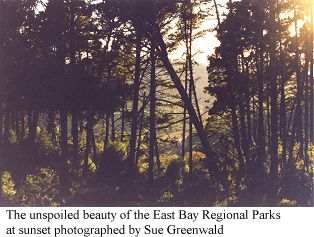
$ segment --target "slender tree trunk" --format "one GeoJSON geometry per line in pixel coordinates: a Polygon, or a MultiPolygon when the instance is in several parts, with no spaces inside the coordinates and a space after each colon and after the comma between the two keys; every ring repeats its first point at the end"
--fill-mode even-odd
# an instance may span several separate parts
{"type": "Polygon", "coordinates": [[[63,109],[63,110],[60,111],[61,134],[61,154],[60,181],[60,188],[61,194],[62,196],[67,197],[69,185],[68,164],[68,141],[67,137],[68,133],[67,118],[67,111],[63,109]]]}
{"type": "Polygon", "coordinates": [[[305,65],[305,81],[304,100],[304,163],[305,161],[304,165],[307,170],[309,167],[309,158],[308,154],[309,138],[309,105],[308,101],[309,93],[309,82],[308,69],[309,64],[305,65]]]}
{"type": "MultiPolygon", "coordinates": [[[[187,114],[186,109],[186,108],[184,105],[183,118],[183,127],[182,134],[181,153],[181,157],[183,161],[185,157],[185,153],[186,139],[186,112],[187,114]]],[[[186,70],[185,86],[185,91],[187,88],[187,72],[186,70]]]]}
{"type": "Polygon", "coordinates": [[[258,178],[260,178],[264,176],[265,172],[264,167],[264,163],[266,158],[265,147],[265,141],[264,120],[264,110],[263,106],[264,102],[264,81],[263,76],[264,68],[263,63],[264,65],[264,58],[262,50],[260,48],[260,53],[258,75],[258,118],[257,139],[257,144],[258,158],[256,162],[256,170],[257,168],[256,174],[258,178]]]}
{"type": "MultiPolygon", "coordinates": [[[[267,142],[269,145],[268,150],[269,148],[269,153],[270,151],[271,135],[271,120],[270,103],[270,98],[269,94],[265,95],[267,96],[266,103],[266,108],[267,124],[266,122],[267,126],[267,142]]],[[[267,89],[268,91],[270,87],[270,86],[268,84],[267,89]]]]}
{"type": "Polygon", "coordinates": [[[156,61],[155,52],[155,44],[154,33],[154,29],[152,29],[151,43],[150,58],[151,64],[150,85],[150,121],[149,119],[150,129],[149,150],[149,158],[148,179],[151,184],[152,183],[154,178],[154,157],[156,145],[155,143],[156,141],[156,126],[155,128],[156,120],[156,74],[155,65],[156,61]]]}
{"type": "Polygon", "coordinates": [[[243,160],[243,170],[247,169],[246,168],[246,164],[249,158],[249,145],[247,137],[247,131],[246,133],[247,127],[247,125],[245,119],[245,106],[244,102],[242,89],[241,88],[239,95],[239,117],[241,126],[241,137],[243,152],[244,155],[243,160]]]}
{"type": "Polygon", "coordinates": [[[239,171],[243,171],[244,164],[243,161],[243,157],[241,147],[240,139],[240,135],[238,123],[236,108],[236,102],[234,101],[233,100],[230,104],[231,115],[232,123],[232,128],[234,144],[236,149],[237,154],[240,165],[239,171]]]}
{"type": "Polygon", "coordinates": [[[32,117],[30,122],[29,133],[28,140],[29,138],[30,143],[34,144],[35,142],[37,131],[37,127],[39,116],[39,112],[37,111],[33,111],[35,112],[31,113],[31,117],[32,117]]]}
{"type": "MultiPolygon", "coordinates": [[[[299,43],[298,28],[298,24],[297,20],[295,21],[296,43],[297,46],[296,51],[295,61],[296,65],[296,78],[297,82],[296,103],[296,110],[294,122],[296,130],[296,142],[300,142],[300,146],[298,154],[299,157],[303,157],[304,152],[303,133],[303,127],[302,125],[303,121],[302,116],[303,112],[302,105],[303,97],[304,83],[302,79],[301,69],[300,56],[299,43]]],[[[296,16],[296,11],[295,14],[296,16]]]]}
{"type": "Polygon", "coordinates": [[[93,152],[93,161],[96,161],[97,157],[97,149],[95,135],[93,127],[91,130],[91,144],[93,152]]]}
{"type": "Polygon", "coordinates": [[[257,135],[257,126],[256,126],[258,123],[256,117],[257,112],[255,111],[257,110],[256,107],[255,90],[253,91],[252,92],[252,112],[253,116],[252,121],[253,137],[253,140],[256,142],[258,140],[257,135]]]}
{"type": "Polygon", "coordinates": [[[220,24],[221,24],[220,20],[220,16],[218,8],[217,2],[218,1],[214,0],[215,11],[216,13],[216,17],[218,25],[218,28],[220,28],[220,24]]]}
{"type": "Polygon", "coordinates": [[[116,138],[114,137],[116,137],[115,132],[116,134],[115,129],[115,118],[114,111],[111,115],[111,141],[115,141],[116,138]]]}
{"type": "Polygon", "coordinates": [[[21,125],[21,138],[24,139],[26,135],[25,126],[25,118],[24,111],[21,111],[20,121],[21,125]]]}
{"type": "Polygon", "coordinates": [[[10,113],[7,109],[5,112],[4,123],[4,133],[3,137],[4,137],[3,139],[5,143],[8,143],[9,141],[9,129],[10,121],[9,123],[10,119],[10,113]]]}
{"type": "MultiPolygon", "coordinates": [[[[144,117],[144,110],[143,110],[140,115],[139,120],[138,135],[137,146],[135,156],[135,168],[139,167],[138,166],[138,163],[140,155],[141,146],[142,142],[143,123],[144,117]]],[[[144,101],[145,99],[145,94],[144,96],[144,101]]]]}
{"type": "MultiPolygon", "coordinates": [[[[4,117],[3,104],[2,100],[0,100],[0,145],[3,141],[3,121],[4,117]]],[[[0,192],[0,196],[1,198],[1,194],[0,192]]],[[[0,191],[1,193],[1,188],[0,191]]],[[[1,172],[0,174],[2,174],[1,172]]],[[[1,180],[1,176],[0,178],[1,180]]]]}
{"type": "Polygon", "coordinates": [[[160,156],[157,140],[157,136],[154,138],[156,138],[155,143],[155,150],[156,162],[158,170],[160,171],[161,167],[160,156]]]}
{"type": "Polygon", "coordinates": [[[247,64],[245,73],[246,75],[246,80],[244,92],[245,106],[246,111],[247,129],[247,138],[249,146],[250,149],[252,146],[252,128],[251,109],[251,105],[250,86],[250,81],[248,65],[247,64]]]}
{"type": "MultiPolygon", "coordinates": [[[[186,137],[186,114],[187,112],[185,104],[184,103],[183,114],[183,122],[182,139],[181,156],[183,161],[184,161],[185,155],[186,137]]],[[[185,65],[185,84],[184,88],[186,93],[187,93],[188,83],[188,54],[187,52],[186,56],[185,65]]],[[[185,36],[186,51],[188,52],[188,43],[187,30],[187,25],[185,20],[184,25],[184,26],[186,37],[185,36]]]]}
{"type": "Polygon", "coordinates": [[[19,120],[20,122],[19,118],[19,114],[17,110],[16,112],[14,112],[15,129],[15,133],[16,133],[17,140],[20,144],[21,141],[20,132],[19,120]]]}
{"type": "Polygon", "coordinates": [[[72,113],[72,129],[73,147],[72,164],[74,164],[75,167],[78,167],[79,162],[78,158],[79,142],[78,122],[78,112],[75,110],[73,110],[72,113]]]}
{"type": "Polygon", "coordinates": [[[55,111],[52,110],[48,112],[48,121],[47,130],[48,134],[50,134],[52,141],[56,147],[57,143],[55,131],[55,111]]]}
{"type": "Polygon", "coordinates": [[[276,182],[278,178],[278,168],[279,164],[278,153],[278,104],[277,100],[278,96],[277,81],[277,71],[276,48],[276,31],[274,27],[276,25],[275,12],[275,6],[274,1],[270,1],[271,4],[270,9],[270,21],[272,25],[270,28],[270,35],[272,36],[270,39],[269,54],[270,52],[270,86],[271,108],[271,138],[270,145],[271,161],[270,174],[272,179],[272,183],[276,182]]]}
{"type": "Polygon", "coordinates": [[[91,150],[91,145],[92,127],[93,119],[94,115],[92,111],[89,111],[88,114],[87,118],[86,131],[86,148],[85,152],[83,168],[83,172],[82,172],[84,177],[86,177],[88,176],[89,166],[89,157],[91,150]]]}
{"type": "Polygon", "coordinates": [[[310,130],[309,135],[310,133],[310,141],[312,144],[313,146],[314,142],[314,92],[313,94],[314,88],[314,84],[313,69],[314,65],[313,58],[313,38],[314,32],[313,27],[314,29],[313,10],[313,1],[310,1],[310,19],[311,25],[310,46],[310,112],[309,110],[310,118],[310,126],[309,124],[310,129],[308,130],[310,130]]]}
{"type": "Polygon", "coordinates": [[[110,124],[110,116],[107,112],[106,114],[105,121],[105,131],[104,146],[104,152],[107,148],[109,143],[109,138],[110,128],[109,130],[110,124]]]}
{"type": "Polygon", "coordinates": [[[127,171],[130,177],[135,173],[135,166],[134,166],[136,147],[137,128],[138,118],[138,109],[139,91],[140,87],[141,59],[141,44],[142,38],[141,33],[138,29],[136,32],[136,55],[134,83],[133,101],[132,110],[131,132],[130,143],[130,149],[128,158],[127,163],[127,171]]]}
{"type": "Polygon", "coordinates": [[[282,149],[281,163],[282,170],[286,168],[287,149],[287,137],[288,137],[286,121],[286,107],[285,88],[285,80],[282,75],[280,90],[280,124],[281,130],[280,135],[281,133],[282,149]]]}
{"type": "MultiPolygon", "coordinates": [[[[191,118],[189,120],[189,137],[188,135],[189,140],[188,145],[189,143],[189,158],[188,162],[189,168],[189,176],[192,177],[193,169],[193,124],[191,118]]],[[[190,102],[192,105],[192,90],[193,84],[191,76],[192,75],[190,73],[189,86],[189,94],[190,102]]],[[[189,72],[191,73],[191,71],[189,72]]]]}
{"type": "MultiPolygon", "coordinates": [[[[124,136],[125,130],[125,106],[124,104],[122,108],[121,119],[121,133],[120,138],[121,142],[124,142],[124,138],[125,134],[124,136]]],[[[125,101],[125,98],[123,98],[123,101],[125,101]]]]}

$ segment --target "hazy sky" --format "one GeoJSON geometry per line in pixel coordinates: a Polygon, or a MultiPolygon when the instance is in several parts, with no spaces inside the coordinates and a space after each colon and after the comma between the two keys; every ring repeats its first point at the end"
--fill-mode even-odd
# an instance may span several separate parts
{"type": "MultiPolygon", "coordinates": [[[[209,5],[203,7],[202,11],[209,11],[210,15],[203,23],[199,29],[194,29],[195,33],[201,30],[211,30],[211,32],[207,32],[204,36],[193,41],[192,48],[192,53],[194,54],[199,51],[200,52],[193,57],[199,63],[206,65],[208,65],[207,56],[213,54],[215,47],[219,46],[219,41],[217,40],[215,31],[213,31],[217,25],[216,14],[214,8],[211,10],[207,8],[213,7],[213,1],[210,1],[209,5]]],[[[228,0],[217,0],[218,8],[220,15],[221,15],[227,11],[225,7],[228,0]]],[[[173,54],[172,53],[170,58],[177,59],[181,58],[185,50],[183,45],[177,49],[173,54]]]]}

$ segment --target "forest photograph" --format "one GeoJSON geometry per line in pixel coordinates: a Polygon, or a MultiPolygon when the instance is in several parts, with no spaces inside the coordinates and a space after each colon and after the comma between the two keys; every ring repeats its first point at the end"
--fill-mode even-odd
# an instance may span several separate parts
{"type": "Polygon", "coordinates": [[[0,206],[184,206],[236,207],[247,206],[304,207],[313,206],[314,137],[313,20],[313,0],[0,0],[0,206]]]}

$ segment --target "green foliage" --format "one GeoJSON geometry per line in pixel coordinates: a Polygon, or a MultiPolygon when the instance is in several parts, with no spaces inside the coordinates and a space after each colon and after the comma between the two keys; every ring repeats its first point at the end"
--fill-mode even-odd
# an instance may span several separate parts
{"type": "Polygon", "coordinates": [[[50,152],[58,151],[58,148],[54,143],[50,134],[49,135],[46,129],[43,129],[37,128],[36,144],[37,142],[43,153],[47,154],[50,152]]]}
{"type": "Polygon", "coordinates": [[[98,180],[106,180],[109,182],[115,182],[121,179],[125,173],[127,148],[126,144],[118,141],[117,142],[113,142],[109,143],[103,155],[98,162],[97,174],[96,175],[98,180]]]}
{"type": "Polygon", "coordinates": [[[37,173],[28,175],[25,182],[21,187],[17,193],[15,198],[18,200],[19,205],[24,206],[59,206],[59,200],[58,202],[59,192],[59,183],[60,181],[55,170],[50,169],[46,168],[41,168],[37,173]]]}

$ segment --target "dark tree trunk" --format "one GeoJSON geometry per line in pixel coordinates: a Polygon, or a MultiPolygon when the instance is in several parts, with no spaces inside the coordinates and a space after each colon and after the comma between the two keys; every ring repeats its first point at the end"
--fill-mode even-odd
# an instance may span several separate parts
{"type": "MultiPolygon", "coordinates": [[[[302,117],[303,111],[302,107],[304,84],[301,71],[300,53],[299,46],[299,37],[297,31],[298,33],[298,25],[297,21],[295,21],[296,43],[298,47],[296,49],[295,64],[296,62],[296,78],[297,82],[296,103],[296,110],[294,122],[296,130],[296,142],[300,142],[300,146],[298,154],[299,157],[303,157],[304,151],[304,143],[303,136],[304,138],[303,131],[303,124],[302,126],[303,121],[302,117]]],[[[294,147],[294,144],[290,144],[293,145],[294,147]]]]}
{"type": "Polygon", "coordinates": [[[286,107],[285,88],[285,84],[283,76],[281,79],[280,92],[280,130],[282,145],[282,149],[281,164],[282,170],[286,168],[287,149],[287,137],[288,137],[286,121],[286,107]]]}
{"type": "Polygon", "coordinates": [[[54,144],[55,146],[57,142],[56,140],[55,127],[55,111],[49,111],[48,114],[48,121],[47,130],[48,134],[50,134],[52,141],[54,144]]]}
{"type": "MultiPolygon", "coordinates": [[[[121,120],[121,133],[120,138],[121,142],[124,142],[124,138],[125,134],[124,136],[125,130],[125,106],[122,107],[121,120]]],[[[123,100],[124,101],[125,101],[124,97],[123,100]]]]}
{"type": "Polygon", "coordinates": [[[157,136],[156,138],[155,143],[155,148],[156,162],[158,170],[160,171],[161,167],[160,156],[157,140],[157,136]]]}
{"type": "Polygon", "coordinates": [[[75,167],[77,167],[79,163],[78,157],[79,141],[78,123],[78,112],[74,110],[72,112],[72,129],[73,147],[72,164],[74,164],[75,167]]]}
{"type": "MultiPolygon", "coordinates": [[[[189,140],[188,143],[189,147],[188,152],[189,150],[189,157],[188,161],[189,171],[189,176],[192,177],[193,171],[193,124],[191,118],[189,120],[189,137],[188,135],[189,140]]],[[[192,94],[193,88],[192,90],[193,84],[192,79],[190,73],[189,88],[189,97],[191,105],[192,103],[192,94]]],[[[191,71],[190,72],[191,74],[191,71]]]]}
{"type": "Polygon", "coordinates": [[[314,29],[313,10],[313,1],[310,1],[311,5],[310,10],[311,25],[310,44],[310,87],[310,112],[309,110],[310,118],[310,123],[309,127],[310,141],[312,144],[313,146],[314,142],[314,91],[313,93],[314,88],[314,84],[313,69],[314,65],[313,58],[313,38],[314,32],[313,27],[314,29]]]}
{"type": "Polygon", "coordinates": [[[29,134],[28,139],[30,143],[34,144],[35,142],[37,131],[37,127],[39,116],[39,112],[37,111],[35,111],[32,113],[28,115],[31,116],[29,131],[29,134]]]}
{"type": "Polygon", "coordinates": [[[105,132],[104,147],[104,152],[108,146],[109,142],[109,138],[110,128],[109,130],[110,124],[110,116],[107,112],[105,120],[105,132]]]}
{"type": "Polygon", "coordinates": [[[111,141],[115,141],[116,138],[114,137],[116,137],[115,132],[115,118],[114,111],[111,115],[111,141]]]}
{"type": "Polygon", "coordinates": [[[91,130],[91,142],[93,153],[93,161],[96,161],[97,157],[97,149],[95,136],[93,127],[91,130]]]}
{"type": "Polygon", "coordinates": [[[92,134],[93,118],[94,117],[93,112],[89,111],[87,116],[86,133],[86,148],[84,158],[83,170],[82,172],[84,177],[86,177],[88,176],[89,166],[89,157],[91,149],[91,138],[92,134]]]}
{"type": "Polygon", "coordinates": [[[23,111],[21,111],[20,121],[21,125],[21,138],[24,139],[26,135],[25,126],[25,116],[23,111]]]}
{"type": "Polygon", "coordinates": [[[244,102],[242,89],[241,88],[239,95],[239,117],[241,126],[240,134],[241,132],[241,137],[243,152],[244,155],[243,160],[243,165],[245,165],[241,168],[245,169],[246,164],[249,158],[249,145],[247,137],[247,125],[245,119],[245,106],[244,102]]]}
{"type": "Polygon", "coordinates": [[[67,118],[67,111],[65,110],[61,110],[60,113],[61,133],[61,160],[60,165],[61,163],[60,172],[60,187],[61,195],[65,197],[67,197],[69,185],[68,165],[68,141],[67,137],[68,133],[67,118]]]}
{"type": "Polygon", "coordinates": [[[15,131],[18,143],[19,142],[21,142],[20,135],[20,129],[19,122],[20,122],[19,118],[19,114],[16,110],[16,112],[14,112],[14,118],[15,124],[14,122],[15,127],[15,131]]]}
{"type": "MultiPolygon", "coordinates": [[[[140,117],[139,118],[138,135],[136,151],[135,156],[135,166],[136,170],[138,168],[138,164],[140,156],[141,147],[142,143],[142,139],[143,125],[144,115],[144,111],[141,111],[140,117]]],[[[144,102],[145,100],[145,94],[144,96],[144,102]]]]}
{"type": "Polygon", "coordinates": [[[264,70],[264,58],[262,49],[259,49],[259,56],[258,77],[257,81],[258,83],[258,117],[257,138],[257,144],[258,158],[256,162],[256,175],[258,179],[259,179],[264,176],[265,172],[264,167],[264,163],[266,158],[265,147],[265,143],[264,112],[264,107],[263,109],[264,101],[264,80],[263,76],[264,70]]]}
{"type": "Polygon", "coordinates": [[[141,62],[141,44],[142,38],[141,33],[138,29],[136,32],[136,55],[134,83],[133,99],[132,112],[131,117],[132,115],[131,127],[130,148],[130,149],[127,162],[127,171],[129,176],[133,176],[135,173],[135,163],[136,141],[137,134],[138,112],[138,108],[139,94],[140,84],[141,62]]]}
{"type": "Polygon", "coordinates": [[[271,161],[270,174],[272,179],[272,183],[276,183],[278,176],[278,168],[279,164],[278,153],[278,104],[277,99],[278,95],[277,82],[277,71],[276,48],[276,31],[273,27],[276,25],[275,12],[275,4],[271,0],[270,13],[270,21],[272,25],[270,28],[270,35],[271,35],[269,48],[270,52],[270,81],[271,115],[271,132],[270,149],[271,161]]]}
{"type": "Polygon", "coordinates": [[[309,93],[309,80],[308,73],[308,68],[309,64],[305,65],[305,82],[304,101],[304,163],[305,161],[304,165],[306,169],[309,168],[309,158],[308,154],[309,140],[309,105],[308,101],[309,93]]]}
{"type": "Polygon", "coordinates": [[[218,28],[220,28],[220,23],[221,25],[220,21],[220,17],[218,7],[217,2],[218,1],[214,0],[215,11],[216,13],[216,17],[218,25],[218,28]]]}
{"type": "Polygon", "coordinates": [[[4,132],[3,139],[5,143],[9,142],[9,134],[10,118],[10,111],[9,113],[6,109],[5,113],[4,122],[4,132]]]}
{"type": "MultiPolygon", "coordinates": [[[[183,125],[182,136],[182,140],[181,155],[183,161],[185,157],[186,140],[186,125],[187,121],[186,117],[187,113],[186,107],[184,104],[183,117],[183,125]]],[[[187,69],[188,67],[188,63],[186,59],[185,68],[185,91],[187,94],[188,80],[188,73],[187,69]]]]}
{"type": "MultiPolygon", "coordinates": [[[[3,118],[4,118],[3,103],[1,99],[0,102],[0,145],[3,141],[3,118]]],[[[1,193],[0,195],[1,198],[1,193]]],[[[0,174],[2,174],[1,172],[0,174]]],[[[1,176],[0,178],[1,180],[1,176]]],[[[1,188],[0,191],[1,192],[1,188]]]]}
{"type": "MultiPolygon", "coordinates": [[[[237,155],[239,162],[240,166],[239,169],[240,173],[242,173],[244,166],[243,157],[241,147],[240,138],[240,134],[238,122],[236,108],[236,102],[234,101],[233,100],[230,104],[231,115],[232,123],[232,128],[234,144],[236,149],[237,155]]],[[[242,176],[242,174],[238,175],[241,176],[242,176]]]]}
{"type": "Polygon", "coordinates": [[[148,179],[151,184],[152,183],[154,178],[154,157],[156,145],[155,143],[156,141],[156,129],[155,125],[156,123],[156,74],[155,65],[156,61],[155,54],[155,47],[154,30],[152,30],[151,44],[150,55],[151,66],[150,83],[150,92],[149,96],[150,106],[150,118],[149,122],[150,126],[149,149],[149,158],[148,179]]]}

